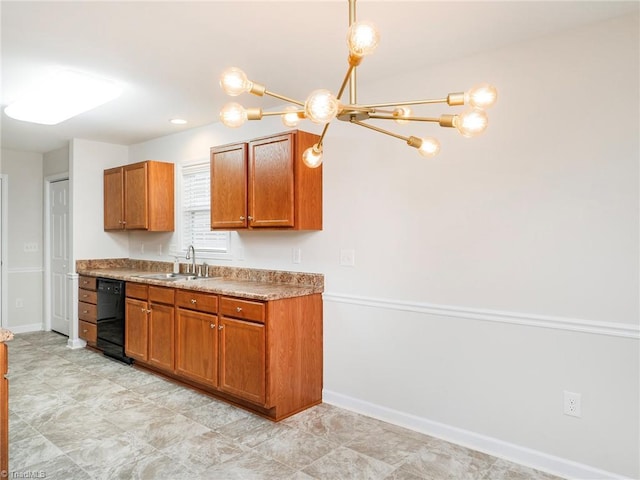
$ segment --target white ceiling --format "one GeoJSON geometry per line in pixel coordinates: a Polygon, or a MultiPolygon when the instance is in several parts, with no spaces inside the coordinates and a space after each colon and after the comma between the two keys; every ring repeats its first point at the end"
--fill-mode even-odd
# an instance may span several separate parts
{"type": "MultiPolygon", "coordinates": [[[[251,79],[267,85],[267,89],[302,101],[312,89],[323,87],[337,90],[346,70],[346,29],[348,25],[348,0],[296,1],[96,2],[34,2],[1,0],[2,108],[18,97],[25,86],[53,70],[67,67],[118,80],[126,87],[123,95],[114,101],[55,126],[36,125],[14,120],[2,113],[2,147],[43,153],[64,146],[71,137],[128,145],[217,121],[220,107],[229,100],[218,87],[218,76],[226,66],[237,66],[245,70],[251,79]],[[188,119],[189,125],[177,127],[168,122],[173,116],[188,119]]],[[[386,1],[358,1],[358,19],[374,21],[381,31],[381,44],[375,54],[363,62],[360,77],[380,78],[413,66],[432,64],[571,28],[638,10],[638,2],[584,2],[386,1]]],[[[275,102],[255,97],[239,100],[247,106],[273,106],[275,102]]]]}

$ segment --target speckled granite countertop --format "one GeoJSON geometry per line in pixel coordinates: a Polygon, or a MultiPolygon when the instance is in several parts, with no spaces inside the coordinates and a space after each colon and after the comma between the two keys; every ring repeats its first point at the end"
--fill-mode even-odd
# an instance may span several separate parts
{"type": "MultiPolygon", "coordinates": [[[[80,260],[76,262],[76,272],[81,275],[116,279],[133,282],[233,296],[266,301],[316,294],[324,292],[324,276],[321,274],[215,266],[209,265],[210,278],[201,278],[194,280],[176,280],[168,281],[138,277],[142,275],[160,272],[171,272],[174,264],[167,262],[158,262],[129,259],[106,259],[104,260],[80,260]]],[[[181,271],[185,270],[186,264],[181,264],[181,271]]]]}
{"type": "Polygon", "coordinates": [[[8,341],[13,339],[13,334],[11,331],[4,329],[0,328],[0,342],[3,342],[8,341]]]}

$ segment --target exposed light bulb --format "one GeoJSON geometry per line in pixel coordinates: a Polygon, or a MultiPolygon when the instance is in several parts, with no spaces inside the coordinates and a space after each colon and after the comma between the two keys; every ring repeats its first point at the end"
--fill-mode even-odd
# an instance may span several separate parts
{"type": "Polygon", "coordinates": [[[380,39],[380,34],[376,27],[373,23],[364,21],[353,23],[349,28],[347,35],[347,43],[351,54],[357,57],[362,57],[371,54],[376,48],[380,39]]]}
{"type": "Polygon", "coordinates": [[[286,113],[282,115],[282,121],[285,126],[290,127],[295,127],[299,124],[302,119],[299,114],[297,106],[290,105],[285,108],[286,113]]]}
{"type": "Polygon", "coordinates": [[[465,103],[475,108],[486,109],[494,105],[497,100],[497,89],[493,86],[487,83],[483,83],[473,87],[467,92],[465,94],[465,103]]]}
{"type": "Polygon", "coordinates": [[[226,93],[231,96],[237,96],[243,93],[251,90],[252,84],[248,79],[245,73],[240,69],[236,67],[229,67],[223,71],[220,77],[220,85],[225,92],[226,93]]]}
{"type": "Polygon", "coordinates": [[[487,114],[483,110],[475,108],[457,115],[454,121],[454,125],[461,134],[466,137],[472,137],[481,134],[487,128],[488,122],[487,114]]]}
{"type": "Polygon", "coordinates": [[[428,158],[436,156],[440,150],[440,142],[436,139],[432,137],[426,137],[421,139],[422,143],[418,149],[418,152],[423,156],[428,158]]]}
{"type": "Polygon", "coordinates": [[[220,111],[220,119],[224,125],[228,127],[235,128],[242,126],[246,122],[248,118],[246,109],[239,104],[234,102],[226,104],[220,111]]]}
{"type": "Polygon", "coordinates": [[[394,121],[399,124],[405,124],[409,123],[409,121],[404,119],[406,117],[410,117],[412,114],[412,110],[408,107],[404,106],[406,107],[398,107],[393,110],[393,113],[394,121]]]}
{"type": "Polygon", "coordinates": [[[340,103],[330,91],[323,89],[313,90],[306,100],[304,108],[305,116],[315,123],[322,124],[328,123],[335,118],[339,111],[340,107],[340,103]]]}
{"type": "Polygon", "coordinates": [[[319,167],[322,163],[323,155],[322,147],[315,143],[313,146],[306,149],[303,154],[302,158],[304,164],[310,168],[315,168],[319,167]]]}

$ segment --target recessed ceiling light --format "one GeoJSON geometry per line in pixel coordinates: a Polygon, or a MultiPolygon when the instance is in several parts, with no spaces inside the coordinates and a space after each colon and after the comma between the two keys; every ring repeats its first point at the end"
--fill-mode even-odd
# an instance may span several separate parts
{"type": "Polygon", "coordinates": [[[101,105],[119,96],[123,89],[115,82],[77,71],[63,70],[43,79],[26,92],[15,102],[6,107],[4,111],[9,117],[19,120],[48,125],[54,125],[101,105]]]}
{"type": "Polygon", "coordinates": [[[187,120],[180,118],[174,118],[170,120],[171,123],[177,125],[183,125],[188,123],[187,120]]]}

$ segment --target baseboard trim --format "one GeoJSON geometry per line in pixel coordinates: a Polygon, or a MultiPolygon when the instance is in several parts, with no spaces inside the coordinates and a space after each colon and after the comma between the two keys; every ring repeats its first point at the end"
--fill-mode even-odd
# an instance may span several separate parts
{"type": "Polygon", "coordinates": [[[566,478],[602,480],[606,479],[619,480],[630,480],[629,478],[566,459],[463,429],[406,413],[324,389],[323,394],[323,402],[422,433],[503,459],[566,478]]]}
{"type": "Polygon", "coordinates": [[[595,321],[562,317],[556,317],[505,311],[432,304],[421,302],[412,302],[334,293],[323,293],[323,300],[331,302],[349,304],[402,311],[406,311],[434,315],[495,322],[563,330],[635,339],[640,341],[640,325],[634,324],[595,321]]]}
{"type": "Polygon", "coordinates": [[[42,331],[44,330],[43,324],[31,324],[29,325],[13,326],[11,325],[4,327],[9,330],[14,334],[27,333],[42,331]]]}

